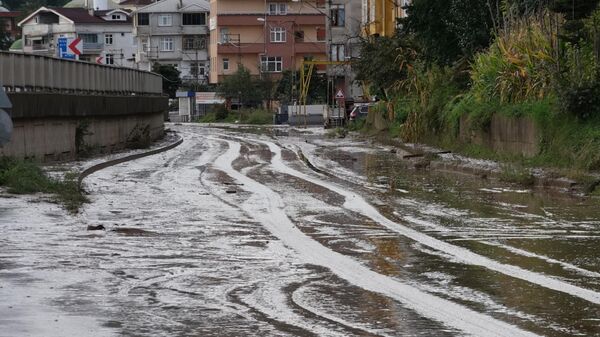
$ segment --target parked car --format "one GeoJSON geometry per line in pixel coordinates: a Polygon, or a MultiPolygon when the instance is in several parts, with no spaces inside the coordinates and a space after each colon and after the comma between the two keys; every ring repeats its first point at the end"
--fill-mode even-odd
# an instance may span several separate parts
{"type": "Polygon", "coordinates": [[[367,103],[356,103],[350,114],[350,120],[353,121],[357,119],[363,118],[367,116],[372,105],[373,104],[367,103]]]}

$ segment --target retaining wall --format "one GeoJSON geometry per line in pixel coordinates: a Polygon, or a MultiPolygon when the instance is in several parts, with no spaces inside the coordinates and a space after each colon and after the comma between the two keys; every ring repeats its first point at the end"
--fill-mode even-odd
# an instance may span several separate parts
{"type": "Polygon", "coordinates": [[[491,122],[488,129],[484,131],[472,129],[469,119],[465,116],[461,117],[459,137],[461,141],[468,142],[484,146],[494,151],[505,153],[522,155],[526,157],[532,157],[538,154],[540,150],[540,135],[539,130],[535,123],[532,119],[524,117],[507,117],[496,114],[491,117],[491,122]]]}
{"type": "Polygon", "coordinates": [[[20,158],[31,158],[44,162],[76,159],[79,145],[81,151],[84,147],[102,152],[108,152],[125,147],[128,141],[135,132],[146,129],[149,137],[153,140],[162,136],[164,131],[164,114],[168,107],[168,98],[161,96],[107,96],[58,94],[23,92],[21,93],[9,93],[9,97],[13,103],[13,108],[10,113],[14,124],[14,129],[11,141],[0,148],[0,156],[4,155],[20,158]],[[78,134],[80,139],[78,144],[78,134]]]}

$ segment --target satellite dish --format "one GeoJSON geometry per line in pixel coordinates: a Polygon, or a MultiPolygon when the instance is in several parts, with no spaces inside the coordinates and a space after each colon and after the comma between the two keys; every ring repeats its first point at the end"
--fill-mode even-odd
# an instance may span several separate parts
{"type": "Polygon", "coordinates": [[[0,109],[0,145],[4,145],[10,141],[13,129],[13,124],[11,119],[9,115],[4,110],[0,109]]]}

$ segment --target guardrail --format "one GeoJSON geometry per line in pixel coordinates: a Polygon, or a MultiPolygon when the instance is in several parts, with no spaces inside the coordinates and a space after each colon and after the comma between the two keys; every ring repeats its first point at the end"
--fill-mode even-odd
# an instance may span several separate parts
{"type": "Polygon", "coordinates": [[[0,52],[0,81],[7,92],[30,91],[96,94],[131,95],[162,95],[162,79],[160,75],[149,72],[126,68],[121,68],[77,61],[64,60],[45,56],[6,52],[0,52]]]}

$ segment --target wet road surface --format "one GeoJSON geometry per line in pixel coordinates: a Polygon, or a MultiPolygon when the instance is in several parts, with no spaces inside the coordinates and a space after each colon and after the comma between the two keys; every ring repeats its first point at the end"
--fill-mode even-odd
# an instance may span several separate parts
{"type": "Polygon", "coordinates": [[[112,167],[86,178],[85,184],[91,201],[78,216],[68,216],[59,206],[40,201],[38,197],[0,199],[0,336],[536,336],[600,336],[600,203],[594,199],[580,199],[449,174],[406,170],[386,148],[348,140],[328,140],[309,135],[271,136],[185,125],[175,127],[185,142],[169,152],[112,167]],[[85,231],[87,225],[104,225],[108,231],[85,231]],[[311,169],[299,157],[300,152],[315,166],[311,169]]]}

